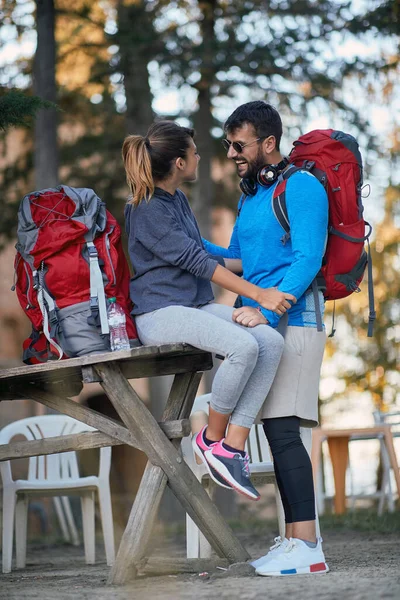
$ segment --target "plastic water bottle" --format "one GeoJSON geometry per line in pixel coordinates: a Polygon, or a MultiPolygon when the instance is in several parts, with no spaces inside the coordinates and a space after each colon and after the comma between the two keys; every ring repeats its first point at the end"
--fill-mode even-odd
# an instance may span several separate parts
{"type": "Polygon", "coordinates": [[[124,312],[121,307],[117,304],[115,296],[108,299],[107,315],[110,333],[110,346],[112,351],[125,350],[129,350],[130,348],[129,340],[126,329],[126,317],[124,312]]]}

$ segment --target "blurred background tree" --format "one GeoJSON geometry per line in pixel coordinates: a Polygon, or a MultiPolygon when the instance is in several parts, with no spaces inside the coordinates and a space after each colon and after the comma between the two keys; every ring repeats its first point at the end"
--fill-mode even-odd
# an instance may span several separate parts
{"type": "MultiPolygon", "coordinates": [[[[368,293],[355,294],[340,303],[339,318],[347,332],[345,345],[339,341],[345,337],[341,335],[329,341],[328,356],[335,356],[337,369],[335,374],[339,384],[333,397],[345,394],[367,392],[377,409],[386,410],[397,403],[400,398],[400,246],[400,181],[398,177],[400,162],[400,125],[397,119],[396,111],[392,109],[398,96],[398,84],[400,72],[399,47],[400,3],[396,0],[378,3],[368,2],[366,12],[354,18],[349,24],[349,30],[361,40],[372,35],[392,38],[396,43],[394,47],[383,47],[381,53],[373,60],[362,60],[356,65],[355,74],[363,89],[367,108],[378,104],[386,108],[392,126],[385,140],[385,146],[375,153],[375,169],[378,159],[386,172],[385,183],[382,195],[382,217],[375,226],[371,247],[376,309],[376,316],[373,339],[366,338],[366,325],[368,321],[368,293]]],[[[376,192],[367,190],[366,195],[370,195],[373,202],[377,203],[376,192]]]]}
{"type": "MultiPolygon", "coordinates": [[[[182,91],[180,105],[165,116],[186,120],[197,128],[197,142],[201,156],[199,180],[191,195],[194,209],[205,234],[209,232],[210,207],[217,203],[234,207],[237,201],[235,177],[231,171],[232,186],[225,186],[225,165],[221,170],[224,174],[216,183],[212,165],[225,159],[216,138],[221,137],[227,106],[234,108],[240,89],[245,87],[253,97],[267,97],[282,110],[289,136],[293,139],[299,134],[301,121],[313,112],[335,110],[355,126],[365,129],[367,124],[340,95],[340,83],[350,65],[325,49],[337,43],[334,34],[340,32],[352,17],[347,4],[326,0],[317,3],[312,0],[277,2],[209,0],[171,3],[164,0],[109,0],[102,2],[83,0],[40,0],[35,4],[28,0],[10,0],[3,3],[2,29],[4,37],[12,32],[17,40],[37,32],[36,64],[41,66],[33,79],[54,100],[56,91],[61,112],[59,132],[61,170],[59,178],[73,185],[93,186],[120,217],[123,196],[125,192],[120,153],[121,140],[126,132],[143,134],[155,115],[153,96],[162,87],[182,91]],[[54,69],[55,51],[52,30],[56,30],[57,62],[54,69]],[[46,82],[40,80],[40,73],[45,74],[46,82]]],[[[34,156],[37,171],[42,156],[41,143],[49,150],[49,166],[56,162],[57,152],[54,148],[54,130],[50,141],[44,138],[55,127],[39,115],[37,127],[42,133],[36,141],[34,156]]],[[[25,87],[32,87],[32,56],[16,60],[17,72],[10,77],[6,67],[1,74],[4,86],[11,89],[23,73],[25,87]]],[[[17,189],[26,192],[28,161],[27,157],[22,169],[24,177],[17,189]]],[[[10,183],[2,180],[2,197],[8,197],[10,183]]],[[[14,177],[12,196],[17,197],[14,177]]],[[[39,187],[31,177],[33,187],[39,187]]],[[[26,151],[32,152],[31,142],[26,151]]]]}

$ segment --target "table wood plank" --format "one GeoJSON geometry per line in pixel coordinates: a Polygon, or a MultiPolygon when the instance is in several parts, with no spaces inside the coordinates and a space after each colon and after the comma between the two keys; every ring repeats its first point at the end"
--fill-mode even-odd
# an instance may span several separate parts
{"type": "Polygon", "coordinates": [[[164,356],[176,354],[186,354],[197,353],[195,354],[207,353],[187,344],[182,344],[168,344],[157,346],[142,346],[128,350],[123,350],[98,354],[89,354],[81,357],[73,358],[57,361],[50,361],[41,364],[18,366],[0,370],[0,381],[7,379],[46,372],[62,371],[70,369],[79,369],[85,365],[93,365],[113,361],[121,362],[127,360],[145,358],[151,356],[164,356]]]}
{"type": "Polygon", "coordinates": [[[23,397],[31,399],[45,405],[50,408],[62,413],[70,416],[91,426],[105,434],[111,437],[136,448],[142,448],[137,437],[133,434],[120,422],[112,418],[80,404],[70,399],[59,396],[30,384],[26,384],[17,389],[23,397]]]}
{"type": "MultiPolygon", "coordinates": [[[[92,432],[88,432],[60,436],[56,436],[39,440],[19,441],[10,442],[9,444],[0,445],[0,461],[59,453],[73,451],[79,451],[87,449],[118,445],[125,443],[118,440],[98,431],[92,432]]],[[[180,439],[190,434],[190,423],[188,419],[182,420],[170,421],[166,423],[159,423],[159,425],[169,439],[180,439]]]]}
{"type": "Polygon", "coordinates": [[[150,346],[145,346],[127,351],[122,351],[93,355],[86,355],[82,357],[60,361],[52,361],[38,365],[21,366],[0,370],[0,401],[22,399],[16,390],[16,386],[25,383],[46,384],[58,394],[70,397],[78,394],[82,386],[82,380],[86,383],[99,381],[99,375],[92,370],[94,365],[116,359],[120,365],[123,376],[128,379],[165,375],[187,372],[208,370],[212,368],[212,358],[211,354],[184,344],[170,344],[158,347],[150,346]]]}
{"type": "MultiPolygon", "coordinates": [[[[161,376],[187,372],[195,370],[204,371],[212,368],[212,358],[210,354],[201,352],[203,353],[197,354],[179,355],[145,358],[138,360],[129,360],[119,363],[122,374],[127,379],[161,376]]],[[[101,383],[100,375],[95,371],[95,365],[91,365],[82,367],[83,379],[84,383],[101,383]]]]}

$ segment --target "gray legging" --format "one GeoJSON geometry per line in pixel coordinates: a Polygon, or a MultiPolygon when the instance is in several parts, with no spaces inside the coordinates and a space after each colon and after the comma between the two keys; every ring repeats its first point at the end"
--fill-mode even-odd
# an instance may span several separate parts
{"type": "Polygon", "coordinates": [[[232,414],[230,422],[247,428],[251,427],[269,391],[275,376],[283,350],[284,340],[282,336],[268,325],[258,325],[252,329],[235,323],[232,319],[233,308],[221,304],[211,303],[199,308],[193,308],[181,306],[171,306],[140,315],[135,318],[140,341],[145,344],[187,343],[204,350],[223,355],[225,359],[217,371],[212,386],[211,407],[216,411],[223,414],[232,414]]]}

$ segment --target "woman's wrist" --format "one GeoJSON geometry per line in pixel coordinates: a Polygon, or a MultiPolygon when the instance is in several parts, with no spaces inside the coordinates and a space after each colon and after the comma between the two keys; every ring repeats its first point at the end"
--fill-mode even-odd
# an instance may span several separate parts
{"type": "Polygon", "coordinates": [[[252,296],[252,298],[257,304],[261,304],[262,298],[262,289],[257,286],[253,284],[251,284],[254,288],[254,296],[252,296]]]}

